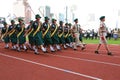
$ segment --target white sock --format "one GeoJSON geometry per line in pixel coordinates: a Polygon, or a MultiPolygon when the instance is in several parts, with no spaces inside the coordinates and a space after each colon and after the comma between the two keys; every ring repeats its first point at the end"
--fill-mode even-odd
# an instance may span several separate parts
{"type": "Polygon", "coordinates": [[[47,50],[43,47],[41,47],[42,51],[46,52],[45,51],[47,50]]]}
{"type": "Polygon", "coordinates": [[[27,49],[25,45],[22,46],[24,47],[22,48],[27,49]]]}
{"type": "Polygon", "coordinates": [[[58,46],[57,44],[56,47],[59,51],[60,47],[59,44],[58,46]]]}
{"type": "Polygon", "coordinates": [[[18,47],[18,51],[20,51],[20,47],[18,47]]]}
{"type": "Polygon", "coordinates": [[[13,46],[15,50],[16,48],[15,44],[14,46],[13,46]]]}
{"type": "Polygon", "coordinates": [[[35,52],[38,53],[38,49],[35,49],[35,52]]]}
{"type": "Polygon", "coordinates": [[[51,46],[50,45],[50,50],[53,51],[55,51],[53,47],[51,46]]]}
{"type": "Polygon", "coordinates": [[[9,47],[9,45],[7,43],[5,47],[9,47]]]}
{"type": "Polygon", "coordinates": [[[64,48],[67,48],[65,44],[64,43],[64,48]]]}
{"type": "Polygon", "coordinates": [[[33,46],[33,50],[37,49],[36,48],[36,46],[33,46]]]}

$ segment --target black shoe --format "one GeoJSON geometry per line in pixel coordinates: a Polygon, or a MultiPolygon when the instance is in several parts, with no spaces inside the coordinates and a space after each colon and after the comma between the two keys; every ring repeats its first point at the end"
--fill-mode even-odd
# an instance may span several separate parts
{"type": "Polygon", "coordinates": [[[43,53],[48,53],[48,51],[43,51],[43,53]]]}
{"type": "Polygon", "coordinates": [[[5,49],[9,49],[9,47],[5,47],[5,49]]]}
{"type": "Polygon", "coordinates": [[[74,48],[75,52],[77,49],[74,48]]]}
{"type": "Polygon", "coordinates": [[[110,52],[106,53],[109,55],[112,55],[112,53],[110,52]]]}
{"type": "Polygon", "coordinates": [[[85,48],[86,47],[82,47],[81,50],[84,50],[85,48]]]}
{"type": "Polygon", "coordinates": [[[16,50],[19,52],[21,52],[21,50],[16,50]]]}
{"type": "Polygon", "coordinates": [[[27,48],[24,50],[27,51],[29,49],[27,48]]]}
{"type": "Polygon", "coordinates": [[[51,50],[51,52],[55,52],[55,50],[51,50]]]}
{"type": "Polygon", "coordinates": [[[100,53],[96,50],[95,53],[98,54],[100,53]]]}

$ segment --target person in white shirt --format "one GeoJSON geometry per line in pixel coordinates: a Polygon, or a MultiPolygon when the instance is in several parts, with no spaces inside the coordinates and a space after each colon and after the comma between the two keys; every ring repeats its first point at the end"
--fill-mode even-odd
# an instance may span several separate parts
{"type": "Polygon", "coordinates": [[[80,42],[79,37],[80,33],[82,30],[80,26],[80,24],[78,24],[78,19],[76,19],[74,20],[75,24],[74,23],[72,30],[73,28],[73,32],[75,36],[75,43],[73,45],[74,50],[77,50],[77,46],[81,46],[81,50],[84,50],[85,48],[85,46],[80,42]]]}
{"type": "Polygon", "coordinates": [[[105,20],[105,16],[101,16],[100,19],[100,26],[98,31],[100,42],[96,50],[95,51],[96,54],[100,53],[98,51],[100,48],[101,44],[104,44],[105,48],[106,48],[107,52],[108,55],[112,55],[112,54],[109,49],[107,43],[106,37],[107,33],[107,29],[105,23],[104,24],[105,20]]]}

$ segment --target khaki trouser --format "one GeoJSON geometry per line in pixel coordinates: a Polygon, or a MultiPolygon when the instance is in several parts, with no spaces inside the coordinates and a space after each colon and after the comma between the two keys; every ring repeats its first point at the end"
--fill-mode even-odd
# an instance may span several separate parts
{"type": "Polygon", "coordinates": [[[77,49],[77,46],[79,46],[83,47],[83,44],[80,42],[79,37],[80,34],[79,33],[75,33],[75,43],[73,45],[74,49],[77,49]]]}

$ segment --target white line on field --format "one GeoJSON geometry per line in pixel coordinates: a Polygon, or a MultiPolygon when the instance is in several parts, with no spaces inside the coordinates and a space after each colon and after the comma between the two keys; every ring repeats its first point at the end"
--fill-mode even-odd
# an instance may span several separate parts
{"type": "Polygon", "coordinates": [[[0,53],[1,56],[12,58],[18,60],[30,63],[34,64],[45,67],[57,70],[61,71],[72,74],[85,77],[88,78],[96,80],[102,80],[102,79],[95,77],[83,74],[69,70],[56,67],[45,64],[39,63],[29,60],[17,57],[4,54],[0,53]]]}

